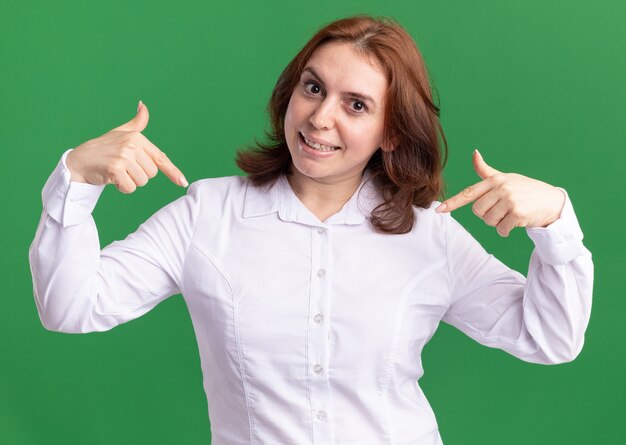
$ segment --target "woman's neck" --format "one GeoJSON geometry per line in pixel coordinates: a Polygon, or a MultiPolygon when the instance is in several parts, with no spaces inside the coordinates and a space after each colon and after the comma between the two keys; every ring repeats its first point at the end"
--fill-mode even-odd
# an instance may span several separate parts
{"type": "Polygon", "coordinates": [[[362,175],[351,177],[336,181],[323,181],[314,179],[301,174],[292,165],[292,173],[287,176],[288,181],[295,194],[305,207],[315,215],[320,221],[324,221],[341,210],[345,204],[353,195],[358,188],[362,180],[362,175]]]}

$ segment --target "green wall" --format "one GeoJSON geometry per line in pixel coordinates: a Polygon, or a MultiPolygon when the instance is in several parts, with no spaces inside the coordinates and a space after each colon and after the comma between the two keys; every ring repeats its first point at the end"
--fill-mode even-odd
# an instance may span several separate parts
{"type": "MultiPolygon", "coordinates": [[[[593,255],[596,273],[593,311],[584,349],[575,362],[551,367],[525,363],[499,350],[485,348],[444,323],[425,350],[422,386],[436,413],[445,444],[624,444],[626,401],[624,329],[626,299],[621,290],[624,272],[624,190],[626,78],[626,3],[619,1],[408,1],[224,2],[28,1],[0,3],[0,163],[3,172],[1,233],[2,240],[0,308],[0,444],[209,444],[210,430],[194,332],[181,296],[172,297],[141,318],[104,333],[73,335],[49,332],[41,326],[34,302],[27,254],[41,213],[41,188],[65,150],[104,133],[133,117],[139,98],[149,106],[151,119],[143,134],[169,155],[191,182],[206,177],[240,174],[233,162],[234,150],[249,143],[266,128],[265,104],[280,71],[319,26],[336,18],[361,12],[394,16],[410,31],[424,55],[440,99],[442,122],[451,150],[445,173],[450,195],[479,180],[471,164],[472,149],[477,146],[488,163],[498,170],[523,174],[567,189],[585,234],[585,243],[593,255]]],[[[186,192],[161,174],[128,196],[108,186],[94,211],[102,246],[123,238],[158,209],[186,192]]],[[[526,274],[532,243],[522,228],[503,239],[465,206],[453,214],[491,252],[511,267],[526,274]]]]}

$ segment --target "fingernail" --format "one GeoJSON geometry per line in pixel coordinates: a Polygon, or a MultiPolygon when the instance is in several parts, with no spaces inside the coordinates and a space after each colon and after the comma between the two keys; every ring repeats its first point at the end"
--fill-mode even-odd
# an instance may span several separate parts
{"type": "Polygon", "coordinates": [[[478,150],[476,148],[474,151],[475,154],[479,154],[477,155],[482,158],[482,156],[478,150]]]}
{"type": "Polygon", "coordinates": [[[184,176],[180,176],[179,179],[179,184],[184,187],[188,187],[189,184],[188,183],[184,176]]]}
{"type": "Polygon", "coordinates": [[[434,210],[438,213],[440,213],[446,209],[447,205],[443,203],[434,210]]]}
{"type": "Polygon", "coordinates": [[[138,113],[143,105],[142,101],[140,100],[139,100],[137,108],[137,111],[138,113]]]}

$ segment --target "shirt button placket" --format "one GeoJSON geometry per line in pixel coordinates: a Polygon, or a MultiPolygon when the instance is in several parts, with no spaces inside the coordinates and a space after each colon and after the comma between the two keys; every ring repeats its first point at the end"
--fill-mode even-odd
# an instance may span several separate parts
{"type": "Polygon", "coordinates": [[[329,283],[332,278],[330,259],[330,231],[324,227],[313,227],[312,231],[311,286],[309,304],[310,322],[308,326],[308,346],[307,367],[310,371],[308,376],[310,389],[311,414],[313,419],[313,436],[316,443],[333,443],[334,439],[332,417],[330,403],[330,389],[328,368],[329,364],[329,346],[330,330],[328,312],[330,305],[329,283]]]}

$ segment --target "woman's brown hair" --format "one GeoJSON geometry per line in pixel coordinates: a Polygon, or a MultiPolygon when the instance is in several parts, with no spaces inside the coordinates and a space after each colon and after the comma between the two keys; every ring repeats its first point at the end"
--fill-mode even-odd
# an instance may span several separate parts
{"type": "Polygon", "coordinates": [[[398,234],[410,232],[415,222],[414,206],[426,208],[445,191],[442,171],[447,161],[447,143],[439,121],[440,108],[433,102],[428,75],[422,56],[410,35],[393,19],[360,15],[335,21],[320,29],[286,67],[277,81],[268,105],[272,129],[266,133],[268,143],[255,141],[255,145],[237,153],[237,165],[247,174],[255,186],[271,186],[283,174],[290,174],[291,159],[284,132],[284,119],[291,95],[308,60],[320,45],[333,41],[352,43],[358,53],[375,58],[385,71],[388,85],[383,139],[392,143],[394,149],[390,151],[377,150],[369,161],[367,167],[372,174],[372,178],[384,201],[371,212],[371,223],[380,232],[398,234]],[[444,143],[441,147],[439,135],[444,143]]]}

